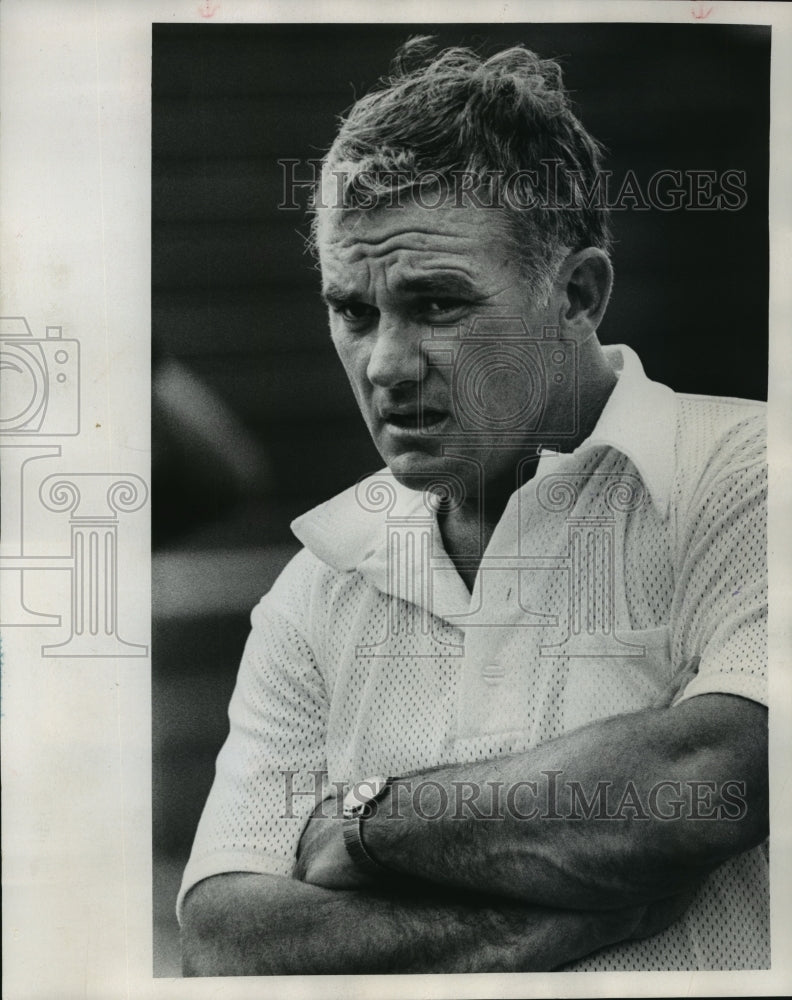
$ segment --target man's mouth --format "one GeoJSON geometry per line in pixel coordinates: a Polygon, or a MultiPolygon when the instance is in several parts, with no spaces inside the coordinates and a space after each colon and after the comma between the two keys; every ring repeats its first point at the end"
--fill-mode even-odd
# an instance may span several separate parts
{"type": "Polygon", "coordinates": [[[391,431],[416,434],[438,432],[449,416],[448,411],[434,408],[425,407],[418,409],[392,410],[383,412],[383,421],[391,431]]]}

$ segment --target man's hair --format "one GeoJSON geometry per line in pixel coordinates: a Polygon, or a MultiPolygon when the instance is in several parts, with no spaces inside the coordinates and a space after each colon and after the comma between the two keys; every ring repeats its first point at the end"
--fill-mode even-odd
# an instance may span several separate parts
{"type": "MultiPolygon", "coordinates": [[[[453,47],[437,53],[433,39],[422,36],[409,40],[397,53],[389,76],[351,108],[323,162],[323,176],[340,198],[333,202],[343,209],[369,209],[393,202],[394,192],[415,191],[429,179],[431,188],[442,187],[460,203],[460,192],[486,192],[486,204],[504,208],[510,223],[507,230],[524,272],[536,291],[547,292],[564,254],[589,246],[610,249],[608,210],[589,195],[581,200],[581,191],[596,192],[603,147],[589,135],[571,109],[558,62],[543,59],[520,44],[484,59],[470,48],[453,47]]],[[[312,240],[316,234],[321,192],[315,194],[312,240]]]]}

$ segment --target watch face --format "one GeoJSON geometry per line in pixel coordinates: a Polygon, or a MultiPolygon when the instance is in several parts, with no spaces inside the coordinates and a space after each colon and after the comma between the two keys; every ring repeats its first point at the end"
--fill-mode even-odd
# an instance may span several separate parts
{"type": "Polygon", "coordinates": [[[376,800],[382,793],[388,785],[388,778],[380,775],[363,779],[352,786],[345,796],[343,802],[343,815],[348,818],[357,815],[363,811],[368,804],[376,800]]]}

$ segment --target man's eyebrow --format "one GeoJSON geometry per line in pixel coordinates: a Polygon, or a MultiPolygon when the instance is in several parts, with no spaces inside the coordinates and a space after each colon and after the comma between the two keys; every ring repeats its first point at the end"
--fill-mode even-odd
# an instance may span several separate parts
{"type": "Polygon", "coordinates": [[[358,297],[352,289],[334,283],[330,283],[321,289],[321,297],[326,304],[331,305],[355,301],[358,297]]]}
{"type": "MultiPolygon", "coordinates": [[[[472,282],[466,275],[449,271],[438,271],[438,273],[408,276],[398,281],[395,286],[401,294],[424,295],[428,294],[450,296],[457,295],[470,296],[475,294],[475,287],[472,282]]],[[[329,305],[344,304],[363,300],[361,296],[351,288],[331,282],[322,291],[322,299],[329,305]]]]}
{"type": "Polygon", "coordinates": [[[397,286],[402,293],[415,294],[472,295],[476,291],[472,282],[466,275],[453,271],[437,271],[437,273],[409,276],[399,281],[397,286]]]}

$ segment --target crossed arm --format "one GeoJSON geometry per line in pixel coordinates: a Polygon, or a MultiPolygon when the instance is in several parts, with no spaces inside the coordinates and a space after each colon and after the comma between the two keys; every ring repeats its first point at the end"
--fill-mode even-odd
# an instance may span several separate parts
{"type": "Polygon", "coordinates": [[[294,879],[231,872],[199,883],[185,899],[183,926],[185,974],[202,975],[292,973],[527,971],[549,970],[608,944],[657,932],[683,912],[692,888],[724,860],[762,842],[767,832],[766,711],[754,702],[728,695],[700,695],[673,708],[651,709],[600,721],[516,756],[443,768],[411,779],[452,802],[460,782],[472,787],[496,780],[514,791],[513,806],[494,821],[435,807],[424,797],[418,810],[403,796],[398,809],[381,808],[365,824],[366,847],[380,863],[402,875],[386,886],[363,877],[347,857],[339,820],[316,818],[306,826],[294,879]],[[617,814],[604,819],[599,808],[588,812],[571,788],[580,787],[589,803],[602,780],[610,784],[617,814]],[[667,818],[669,802],[651,804],[652,790],[662,783],[676,795],[677,781],[684,804],[677,819],[667,818]],[[536,797],[538,789],[554,779],[553,809],[536,797]]]}

